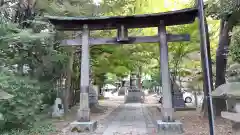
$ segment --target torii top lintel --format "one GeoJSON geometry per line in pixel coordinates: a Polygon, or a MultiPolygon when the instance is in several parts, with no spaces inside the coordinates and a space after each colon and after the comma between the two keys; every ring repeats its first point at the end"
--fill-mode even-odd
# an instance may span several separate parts
{"type": "Polygon", "coordinates": [[[186,24],[188,24],[194,22],[198,14],[198,9],[196,8],[187,8],[187,9],[165,12],[161,13],[151,14],[136,15],[130,16],[124,16],[102,17],[64,17],[50,16],[46,16],[47,19],[54,25],[56,29],[61,30],[81,30],[84,24],[87,24],[89,29],[92,30],[101,30],[112,29],[116,29],[123,25],[128,28],[139,28],[154,27],[158,27],[160,23],[160,20],[164,21],[164,24],[167,26],[186,24]]]}

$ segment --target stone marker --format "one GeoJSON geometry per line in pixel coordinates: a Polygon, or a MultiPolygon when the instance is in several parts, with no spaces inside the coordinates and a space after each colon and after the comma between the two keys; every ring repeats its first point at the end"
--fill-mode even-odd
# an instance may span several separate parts
{"type": "Polygon", "coordinates": [[[174,89],[173,96],[173,106],[175,110],[182,108],[185,108],[185,103],[183,99],[183,93],[180,91],[176,90],[176,92],[174,89]]]}
{"type": "Polygon", "coordinates": [[[98,90],[97,86],[91,85],[89,91],[89,105],[91,109],[91,106],[95,105],[93,104],[98,104],[98,90]]]}
{"type": "MultiPolygon", "coordinates": [[[[6,92],[2,90],[0,90],[0,101],[3,100],[5,100],[13,98],[14,96],[9,94],[6,92]]],[[[0,121],[3,121],[4,119],[4,117],[2,113],[0,113],[0,121]]]]}
{"type": "Polygon", "coordinates": [[[127,87],[125,86],[123,86],[119,88],[118,92],[118,96],[122,96],[125,95],[126,90],[127,92],[127,87]]]}
{"type": "Polygon", "coordinates": [[[142,103],[144,102],[145,95],[144,92],[141,91],[137,86],[137,81],[136,74],[133,73],[131,76],[130,85],[130,87],[125,94],[125,103],[129,103],[133,102],[142,103]]]}
{"type": "Polygon", "coordinates": [[[240,135],[240,82],[233,82],[231,83],[223,84],[216,88],[216,90],[212,92],[212,96],[215,98],[222,98],[226,99],[227,107],[227,112],[221,112],[221,115],[222,117],[232,121],[233,123],[232,122],[233,135],[240,135]]]}
{"type": "Polygon", "coordinates": [[[178,109],[181,108],[185,108],[185,103],[183,97],[183,93],[181,92],[179,86],[175,83],[177,82],[174,82],[171,80],[173,91],[173,95],[172,93],[173,97],[173,109],[174,107],[176,111],[178,109]]]}
{"type": "Polygon", "coordinates": [[[0,90],[0,100],[4,100],[8,99],[13,98],[13,95],[11,95],[6,92],[2,90],[0,90]]]}
{"type": "Polygon", "coordinates": [[[106,108],[103,107],[99,105],[98,98],[98,90],[97,86],[91,85],[89,91],[89,104],[90,112],[95,113],[102,113],[104,112],[106,108]]]}
{"type": "Polygon", "coordinates": [[[64,111],[63,104],[61,98],[56,98],[54,103],[53,108],[52,117],[62,117],[64,115],[64,111]]]}
{"type": "Polygon", "coordinates": [[[118,92],[118,96],[124,96],[126,91],[127,91],[127,90],[129,86],[128,87],[129,83],[129,82],[125,80],[123,81],[122,82],[123,86],[119,88],[118,92]]]}
{"type": "Polygon", "coordinates": [[[2,113],[0,113],[0,121],[3,121],[4,119],[4,117],[2,113]]]}

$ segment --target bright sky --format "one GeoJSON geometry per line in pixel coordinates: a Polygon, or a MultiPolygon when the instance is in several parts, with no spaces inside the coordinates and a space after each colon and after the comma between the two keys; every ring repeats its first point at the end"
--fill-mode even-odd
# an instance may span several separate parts
{"type": "MultiPolygon", "coordinates": [[[[180,0],[182,4],[183,3],[189,3],[190,0],[180,0]]],[[[94,2],[94,3],[98,4],[101,0],[93,0],[94,2]]],[[[165,3],[169,4],[173,4],[167,0],[165,0],[165,3]]],[[[203,0],[205,1],[207,0],[203,0]]]]}
{"type": "MultiPolygon", "coordinates": [[[[163,0],[164,2],[164,6],[166,9],[173,10],[179,9],[182,5],[179,3],[185,3],[183,4],[189,3],[190,0],[175,0],[174,2],[169,0],[163,0]],[[173,8],[168,8],[171,7],[173,8]]],[[[102,0],[93,0],[96,5],[98,5],[101,1],[102,0]]],[[[159,8],[158,8],[155,6],[152,7],[157,9],[155,10],[159,12],[159,8]]],[[[147,0],[151,2],[153,0],[147,0]]],[[[207,0],[203,0],[205,1],[207,0]]]]}
{"type": "Polygon", "coordinates": [[[172,7],[171,11],[172,10],[180,9],[178,8],[182,6],[183,5],[180,5],[180,3],[185,4],[189,3],[190,0],[176,0],[174,1],[164,0],[164,4],[165,8],[169,9],[169,7],[172,7]]]}
{"type": "Polygon", "coordinates": [[[93,0],[96,5],[98,5],[101,0],[93,0]]]}

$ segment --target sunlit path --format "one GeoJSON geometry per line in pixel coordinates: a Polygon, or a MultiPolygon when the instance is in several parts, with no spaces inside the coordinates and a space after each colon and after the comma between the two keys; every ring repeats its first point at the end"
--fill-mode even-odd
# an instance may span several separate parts
{"type": "Polygon", "coordinates": [[[103,135],[119,135],[126,134],[141,135],[145,135],[149,133],[147,126],[148,123],[152,124],[151,120],[147,118],[149,118],[145,112],[145,106],[140,103],[133,103],[129,104],[124,104],[120,106],[120,110],[116,116],[111,123],[110,122],[108,128],[104,131],[103,135]]]}

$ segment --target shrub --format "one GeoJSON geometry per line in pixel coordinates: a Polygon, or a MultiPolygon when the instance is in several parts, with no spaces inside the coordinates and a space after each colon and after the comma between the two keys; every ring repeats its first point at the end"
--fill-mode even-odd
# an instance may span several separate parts
{"type": "Polygon", "coordinates": [[[232,32],[232,35],[230,49],[230,55],[232,58],[234,62],[236,62],[240,63],[240,27],[238,26],[234,27],[234,28],[232,32]]]}
{"type": "Polygon", "coordinates": [[[38,81],[31,79],[27,77],[19,76],[16,75],[10,71],[6,70],[1,70],[0,75],[0,89],[1,89],[15,96],[12,99],[6,100],[0,102],[0,113],[2,113],[4,118],[2,127],[1,128],[7,129],[18,128],[22,128],[27,126],[31,124],[37,120],[36,114],[37,115],[38,114],[42,104],[42,94],[39,93],[40,87],[38,81]]]}
{"type": "Polygon", "coordinates": [[[55,128],[54,129],[53,125],[48,122],[44,121],[45,122],[38,122],[33,125],[30,129],[26,130],[15,129],[10,131],[4,132],[1,133],[0,131],[0,134],[3,135],[46,135],[50,133],[55,133],[57,132],[55,128]]]}

